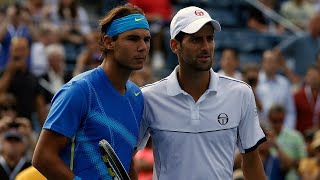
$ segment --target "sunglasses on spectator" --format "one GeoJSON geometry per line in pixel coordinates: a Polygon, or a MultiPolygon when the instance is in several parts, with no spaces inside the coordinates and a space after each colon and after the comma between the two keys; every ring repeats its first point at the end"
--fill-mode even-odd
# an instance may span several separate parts
{"type": "Polygon", "coordinates": [[[16,110],[16,105],[10,104],[6,104],[8,105],[0,105],[0,110],[2,111],[15,110],[16,110]]]}
{"type": "Polygon", "coordinates": [[[282,119],[278,118],[280,119],[270,119],[270,122],[274,124],[276,124],[283,123],[284,119],[280,118],[282,119]]]}

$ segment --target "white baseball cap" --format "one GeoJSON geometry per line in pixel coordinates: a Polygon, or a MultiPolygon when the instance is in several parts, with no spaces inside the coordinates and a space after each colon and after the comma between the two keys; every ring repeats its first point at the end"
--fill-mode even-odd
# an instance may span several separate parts
{"type": "Polygon", "coordinates": [[[178,11],[176,15],[173,18],[170,25],[170,33],[171,39],[175,38],[176,35],[181,31],[190,34],[192,34],[196,32],[203,27],[206,23],[211,22],[211,23],[214,28],[214,30],[218,32],[221,31],[221,27],[219,23],[215,20],[211,18],[209,14],[204,10],[198,7],[194,6],[190,6],[182,9],[178,11]]]}

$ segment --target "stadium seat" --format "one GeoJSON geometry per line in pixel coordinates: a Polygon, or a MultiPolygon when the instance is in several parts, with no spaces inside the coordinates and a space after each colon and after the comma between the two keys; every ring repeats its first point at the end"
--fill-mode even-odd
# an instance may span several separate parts
{"type": "Polygon", "coordinates": [[[204,8],[210,15],[213,19],[215,19],[220,23],[222,27],[230,27],[232,28],[239,27],[240,23],[239,25],[238,13],[237,15],[236,11],[231,11],[226,9],[208,8],[204,8]]]}

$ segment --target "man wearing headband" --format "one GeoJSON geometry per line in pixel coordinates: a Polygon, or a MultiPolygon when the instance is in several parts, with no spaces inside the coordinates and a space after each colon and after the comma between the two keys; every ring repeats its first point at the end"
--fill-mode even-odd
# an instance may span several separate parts
{"type": "Polygon", "coordinates": [[[100,45],[104,58],[102,64],[98,67],[94,69],[83,73],[75,77],[61,88],[52,100],[52,106],[42,130],[33,158],[33,165],[44,175],[49,179],[62,179],[66,180],[77,179],[112,179],[101,157],[98,144],[100,140],[105,139],[109,142],[119,157],[123,165],[127,172],[133,168],[131,162],[134,150],[137,144],[140,121],[142,117],[143,109],[143,97],[139,87],[127,79],[132,71],[142,69],[144,63],[150,48],[150,36],[148,23],[141,9],[130,4],[126,4],[115,8],[108,13],[100,22],[101,32],[100,45]]]}
{"type": "Polygon", "coordinates": [[[170,47],[177,56],[179,64],[169,76],[157,82],[142,88],[145,100],[143,119],[141,123],[139,143],[138,149],[143,149],[150,135],[153,145],[155,161],[154,173],[157,179],[164,180],[170,179],[181,180],[220,179],[218,180],[232,179],[233,173],[234,154],[237,147],[242,154],[244,175],[246,179],[265,179],[263,168],[257,149],[259,145],[267,139],[259,125],[256,105],[251,87],[242,81],[215,73],[212,69],[214,50],[214,34],[221,30],[220,24],[215,20],[204,10],[194,6],[180,9],[172,19],[170,27],[170,47]]]}

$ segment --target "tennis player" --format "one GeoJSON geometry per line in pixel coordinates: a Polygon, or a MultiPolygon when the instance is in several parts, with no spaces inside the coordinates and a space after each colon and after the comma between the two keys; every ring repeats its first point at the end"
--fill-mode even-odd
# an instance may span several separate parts
{"type": "Polygon", "coordinates": [[[130,73],[134,70],[138,70],[142,68],[150,48],[150,37],[149,26],[142,10],[139,8],[130,4],[117,7],[109,12],[100,22],[101,32],[101,39],[100,43],[104,56],[104,60],[100,66],[92,70],[83,73],[75,77],[69,82],[62,87],[52,100],[52,106],[44,125],[33,157],[33,165],[45,176],[49,179],[63,180],[80,179],[88,179],[92,180],[103,179],[112,179],[109,174],[100,154],[98,143],[102,139],[106,139],[112,146],[119,157],[127,172],[129,171],[132,160],[133,152],[137,144],[140,121],[142,117],[143,109],[143,97],[139,87],[132,82],[128,80],[130,73]]]}
{"type": "Polygon", "coordinates": [[[221,30],[220,24],[215,20],[203,9],[194,6],[180,9],[172,19],[170,27],[170,47],[177,56],[179,64],[169,76],[159,81],[141,88],[145,99],[145,106],[141,128],[139,149],[143,148],[150,135],[153,143],[155,162],[155,179],[166,180],[170,179],[181,180],[199,180],[207,179],[224,180],[233,178],[233,171],[234,153],[237,147],[242,154],[243,162],[243,170],[245,179],[266,179],[261,161],[257,149],[258,145],[266,140],[265,136],[259,124],[253,92],[250,86],[244,82],[215,73],[212,68],[214,49],[214,35],[221,30]]]}

